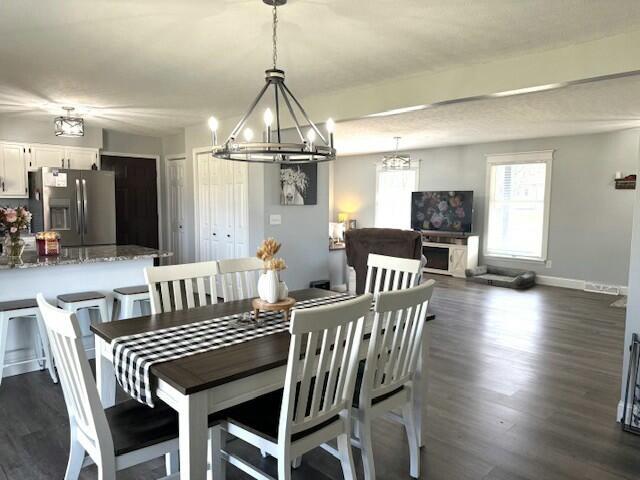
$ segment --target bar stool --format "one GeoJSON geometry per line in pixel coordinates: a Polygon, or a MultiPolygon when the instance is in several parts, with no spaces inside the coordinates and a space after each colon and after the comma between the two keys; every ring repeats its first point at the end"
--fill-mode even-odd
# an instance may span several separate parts
{"type": "Polygon", "coordinates": [[[29,317],[35,320],[36,326],[36,330],[34,334],[34,345],[35,360],[41,363],[41,369],[48,368],[51,377],[54,383],[58,382],[57,375],[53,364],[47,335],[41,315],[35,299],[24,299],[4,302],[0,302],[0,385],[2,381],[4,367],[30,362],[34,360],[32,359],[9,363],[5,363],[6,346],[8,338],[8,328],[10,320],[25,317],[29,317]]]}
{"type": "Polygon", "coordinates": [[[112,320],[119,320],[133,317],[133,312],[135,304],[138,303],[141,313],[146,314],[144,313],[150,312],[150,299],[149,288],[146,284],[137,286],[117,288],[113,290],[114,302],[112,316],[112,320]],[[143,312],[143,305],[145,309],[143,312]]]}
{"type": "Polygon", "coordinates": [[[100,321],[101,323],[109,321],[108,308],[106,296],[101,293],[93,291],[88,291],[69,294],[58,295],[57,298],[58,307],[71,312],[77,313],[79,310],[90,309],[99,311],[100,321]]]}

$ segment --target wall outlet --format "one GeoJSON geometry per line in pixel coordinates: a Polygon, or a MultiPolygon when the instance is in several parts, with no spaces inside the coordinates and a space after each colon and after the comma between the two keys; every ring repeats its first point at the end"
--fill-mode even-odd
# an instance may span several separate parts
{"type": "Polygon", "coordinates": [[[545,267],[548,268],[552,268],[552,260],[547,260],[545,263],[545,267]]]}
{"type": "Polygon", "coordinates": [[[281,225],[282,223],[282,219],[280,214],[271,214],[269,218],[269,221],[270,225],[281,225]]]}

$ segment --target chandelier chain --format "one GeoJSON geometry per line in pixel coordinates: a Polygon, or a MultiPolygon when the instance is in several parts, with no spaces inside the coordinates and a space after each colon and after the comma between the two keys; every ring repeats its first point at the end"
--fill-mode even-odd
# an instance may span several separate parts
{"type": "Polygon", "coordinates": [[[273,68],[276,69],[277,67],[277,59],[278,55],[277,48],[277,28],[278,20],[277,7],[274,2],[273,11],[272,33],[273,51],[273,68]]]}

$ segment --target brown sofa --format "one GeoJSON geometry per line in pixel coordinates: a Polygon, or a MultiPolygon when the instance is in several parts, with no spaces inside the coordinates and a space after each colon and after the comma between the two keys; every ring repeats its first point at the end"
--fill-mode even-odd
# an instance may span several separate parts
{"type": "Polygon", "coordinates": [[[421,259],[422,253],[422,241],[420,232],[395,229],[366,228],[346,231],[345,237],[347,264],[355,269],[356,277],[356,294],[364,293],[367,271],[367,260],[370,253],[404,258],[421,259]]]}

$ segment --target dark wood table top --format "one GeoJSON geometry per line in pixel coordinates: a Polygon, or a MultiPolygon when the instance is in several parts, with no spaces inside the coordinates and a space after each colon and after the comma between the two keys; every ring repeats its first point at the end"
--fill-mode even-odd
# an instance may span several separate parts
{"type": "MultiPolygon", "coordinates": [[[[287,331],[268,335],[242,343],[153,365],[150,371],[156,377],[166,382],[183,394],[191,394],[281,366],[286,365],[291,337],[287,331]]],[[[252,299],[227,302],[196,308],[91,325],[91,331],[109,343],[118,337],[192,323],[252,310],[252,299]]],[[[307,289],[291,292],[290,296],[298,301],[333,295],[336,293],[318,289],[307,289]]]]}

